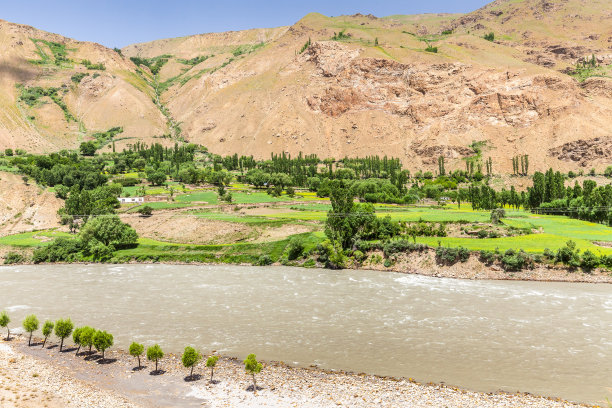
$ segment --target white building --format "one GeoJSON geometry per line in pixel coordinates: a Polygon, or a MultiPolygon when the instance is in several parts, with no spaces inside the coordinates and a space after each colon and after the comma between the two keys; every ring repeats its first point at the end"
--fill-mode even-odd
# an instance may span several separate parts
{"type": "Polygon", "coordinates": [[[118,199],[121,204],[132,203],[143,203],[144,201],[144,197],[119,197],[118,199]]]}

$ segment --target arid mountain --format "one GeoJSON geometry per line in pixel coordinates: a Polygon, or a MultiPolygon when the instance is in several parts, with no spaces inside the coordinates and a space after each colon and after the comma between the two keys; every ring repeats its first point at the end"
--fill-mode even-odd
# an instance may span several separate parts
{"type": "Polygon", "coordinates": [[[145,139],[170,133],[171,138],[157,139],[172,144],[174,139],[202,144],[218,154],[239,153],[265,158],[272,152],[316,153],[323,157],[363,156],[374,154],[400,157],[409,168],[436,168],[439,155],[447,157],[447,169],[464,168],[463,158],[473,155],[472,142],[484,142],[483,158],[492,157],[496,171],[512,172],[511,156],[528,153],[532,170],[552,166],[564,170],[595,167],[601,169],[612,162],[612,11],[609,0],[498,0],[470,14],[374,17],[370,15],[330,17],[312,13],[290,27],[199,35],[132,45],[121,50],[125,57],[98,45],[73,41],[8,23],[0,23],[0,38],[14,49],[2,53],[2,70],[8,61],[11,78],[0,77],[3,94],[0,123],[0,145],[42,150],[76,145],[96,131],[123,125],[124,133],[115,137],[137,137],[145,139]],[[105,63],[106,69],[99,78],[87,77],[77,86],[69,79],[76,71],[94,73],[81,66],[53,70],[26,62],[37,57],[33,37],[66,43],[70,59],[105,63]],[[74,122],[67,126],[59,105],[50,103],[31,108],[19,100],[15,83],[67,85],[66,103],[84,125],[85,133],[74,122]],[[131,96],[133,103],[111,97],[115,94],[131,96]],[[126,57],[138,57],[139,69],[126,57]],[[32,110],[41,118],[27,119],[32,110]],[[56,118],[49,125],[44,118],[56,118]]]}

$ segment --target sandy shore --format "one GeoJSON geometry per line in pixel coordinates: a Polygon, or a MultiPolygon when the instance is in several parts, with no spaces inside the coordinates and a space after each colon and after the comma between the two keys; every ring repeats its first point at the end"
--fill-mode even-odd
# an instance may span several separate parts
{"type": "Polygon", "coordinates": [[[442,385],[424,385],[405,379],[383,378],[369,375],[328,372],[315,369],[293,368],[277,363],[264,363],[264,369],[257,377],[258,390],[256,396],[252,391],[252,379],[245,374],[242,362],[232,358],[221,358],[214,374],[215,383],[209,383],[210,372],[201,363],[194,372],[198,376],[192,381],[187,381],[188,371],[181,366],[178,356],[166,356],[160,363],[161,375],[151,375],[152,363],[142,361],[148,366],[140,371],[135,369],[135,360],[125,353],[111,350],[107,354],[107,364],[99,364],[99,355],[75,354],[75,349],[69,347],[61,353],[53,342],[43,349],[40,344],[29,348],[25,339],[17,338],[9,342],[0,341],[0,406],[8,408],[17,407],[279,407],[481,407],[571,407],[588,406],[523,394],[483,393],[468,391],[442,385]]]}

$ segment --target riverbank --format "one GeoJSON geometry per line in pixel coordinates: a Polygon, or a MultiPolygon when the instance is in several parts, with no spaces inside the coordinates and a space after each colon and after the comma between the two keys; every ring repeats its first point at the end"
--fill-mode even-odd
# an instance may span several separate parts
{"type": "Polygon", "coordinates": [[[32,347],[28,347],[26,339],[16,338],[10,342],[0,341],[0,401],[3,407],[133,407],[292,407],[296,406],[327,407],[347,406],[352,407],[537,407],[563,408],[592,406],[523,394],[491,393],[474,392],[439,384],[420,384],[408,379],[385,378],[369,375],[289,367],[281,363],[267,362],[257,378],[258,390],[256,396],[252,391],[252,379],[245,374],[242,362],[234,358],[222,357],[214,373],[215,384],[209,382],[210,371],[201,364],[195,370],[196,378],[187,382],[187,370],[181,366],[179,356],[168,355],[160,362],[161,375],[151,375],[152,363],[143,361],[148,367],[137,371],[135,359],[123,352],[111,349],[106,353],[107,364],[100,364],[97,355],[82,353],[77,357],[73,348],[66,348],[66,352],[59,353],[56,344],[49,343],[43,350],[38,342],[32,347]]]}

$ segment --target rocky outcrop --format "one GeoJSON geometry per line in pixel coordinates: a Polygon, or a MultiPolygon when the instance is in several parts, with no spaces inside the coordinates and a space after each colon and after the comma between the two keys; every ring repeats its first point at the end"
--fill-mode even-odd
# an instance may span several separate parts
{"type": "Polygon", "coordinates": [[[557,157],[559,160],[577,162],[583,167],[586,167],[590,161],[597,159],[612,159],[612,136],[605,138],[596,138],[571,142],[565,144],[556,148],[550,149],[550,153],[553,157],[557,157]]]}

